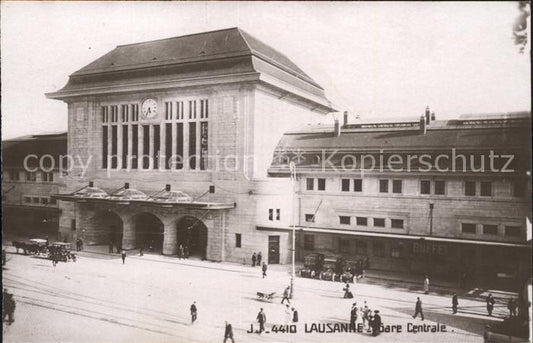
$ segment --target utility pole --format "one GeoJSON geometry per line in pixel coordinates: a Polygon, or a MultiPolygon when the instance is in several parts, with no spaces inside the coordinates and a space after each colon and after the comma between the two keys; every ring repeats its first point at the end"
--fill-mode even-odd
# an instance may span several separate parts
{"type": "Polygon", "coordinates": [[[295,289],[294,291],[295,268],[295,234],[296,232],[295,227],[294,198],[296,178],[296,168],[295,163],[291,161],[289,165],[290,169],[291,185],[291,215],[292,237],[292,269],[290,285],[291,290],[290,297],[293,300],[295,289]]]}

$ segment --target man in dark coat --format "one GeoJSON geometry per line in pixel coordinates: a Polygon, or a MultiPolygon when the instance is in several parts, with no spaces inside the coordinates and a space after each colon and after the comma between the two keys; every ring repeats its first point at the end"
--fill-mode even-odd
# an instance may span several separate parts
{"type": "Polygon", "coordinates": [[[109,244],[109,248],[108,252],[111,253],[115,252],[114,251],[114,245],[112,241],[110,241],[109,244]]]}
{"type": "Polygon", "coordinates": [[[285,299],[290,304],[289,296],[290,286],[286,286],[288,287],[284,290],[283,295],[283,297],[281,303],[282,304],[284,304],[285,299]]]}
{"type": "Polygon", "coordinates": [[[198,311],[196,306],[196,302],[194,301],[192,305],[190,306],[191,318],[191,324],[192,324],[196,321],[197,317],[197,313],[198,311]]]}
{"type": "Polygon", "coordinates": [[[492,295],[492,294],[489,293],[488,297],[486,299],[486,306],[489,316],[492,316],[492,312],[494,307],[495,301],[492,295]]]}
{"type": "Polygon", "coordinates": [[[8,325],[9,325],[14,322],[14,314],[15,308],[16,306],[14,298],[13,300],[13,295],[7,292],[7,289],[3,289],[3,320],[4,322],[6,315],[8,318],[8,325]]]}
{"type": "Polygon", "coordinates": [[[355,327],[357,320],[358,316],[358,312],[357,303],[353,303],[350,314],[350,325],[355,327]]]}
{"type": "Polygon", "coordinates": [[[291,309],[293,314],[292,317],[292,321],[293,323],[297,323],[299,319],[298,315],[298,311],[293,307],[291,309]]]}
{"type": "Polygon", "coordinates": [[[421,315],[421,319],[424,320],[424,316],[422,306],[422,302],[419,297],[417,297],[417,301],[415,307],[415,315],[414,313],[413,318],[416,318],[418,315],[419,314],[421,315]]]}
{"type": "Polygon", "coordinates": [[[453,314],[456,314],[457,312],[458,302],[458,298],[456,293],[453,293],[452,300],[452,306],[453,314]]]}
{"type": "Polygon", "coordinates": [[[510,313],[510,317],[517,316],[517,303],[515,299],[516,298],[511,298],[508,303],[508,308],[510,313]]]}
{"type": "Polygon", "coordinates": [[[260,266],[261,266],[262,260],[262,256],[261,252],[258,252],[257,257],[257,265],[260,266]]]}
{"type": "Polygon", "coordinates": [[[261,332],[265,330],[265,326],[264,326],[266,322],[266,315],[263,311],[263,308],[261,308],[259,313],[258,314],[256,318],[260,326],[258,333],[261,334],[261,332]]]}
{"type": "Polygon", "coordinates": [[[264,279],[267,275],[266,273],[267,271],[267,266],[265,262],[263,262],[262,269],[262,276],[264,279]]]}
{"type": "Polygon", "coordinates": [[[375,310],[374,313],[371,324],[372,330],[372,336],[377,336],[379,333],[380,328],[382,323],[381,320],[381,318],[379,314],[379,310],[375,310]]]}
{"type": "Polygon", "coordinates": [[[233,338],[233,334],[232,325],[226,321],[225,323],[225,327],[224,342],[225,343],[228,338],[231,339],[232,343],[235,343],[233,338]]]}
{"type": "Polygon", "coordinates": [[[256,263],[256,258],[257,260],[256,255],[256,253],[254,252],[251,258],[252,262],[252,267],[255,267],[256,263]]]}
{"type": "Polygon", "coordinates": [[[125,263],[126,255],[126,251],[124,250],[122,250],[121,256],[123,263],[124,265],[125,263]]]}

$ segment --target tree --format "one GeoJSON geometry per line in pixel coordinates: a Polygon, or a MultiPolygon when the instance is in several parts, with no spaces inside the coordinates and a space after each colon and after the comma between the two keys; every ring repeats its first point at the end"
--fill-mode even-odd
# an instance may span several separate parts
{"type": "Polygon", "coordinates": [[[514,44],[519,46],[519,52],[523,54],[528,41],[527,26],[527,22],[530,12],[529,1],[519,1],[518,6],[519,12],[520,12],[515,21],[513,28],[514,44]]]}

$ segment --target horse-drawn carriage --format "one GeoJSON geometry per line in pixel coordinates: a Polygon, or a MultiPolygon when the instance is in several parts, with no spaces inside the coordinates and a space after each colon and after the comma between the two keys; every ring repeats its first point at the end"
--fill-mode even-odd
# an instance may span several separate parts
{"type": "Polygon", "coordinates": [[[48,252],[48,244],[47,240],[43,239],[30,239],[25,242],[14,241],[12,242],[18,253],[19,249],[21,249],[25,255],[29,254],[34,255],[46,255],[48,252]]]}
{"type": "Polygon", "coordinates": [[[49,253],[49,258],[53,260],[58,261],[66,262],[71,261],[76,262],[77,257],[76,254],[71,251],[71,243],[55,242],[48,247],[49,253]]]}

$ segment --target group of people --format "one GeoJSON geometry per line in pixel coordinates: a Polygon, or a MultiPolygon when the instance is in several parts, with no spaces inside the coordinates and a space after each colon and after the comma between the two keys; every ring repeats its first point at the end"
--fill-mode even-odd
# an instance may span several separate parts
{"type": "Polygon", "coordinates": [[[363,307],[359,307],[355,301],[353,304],[350,311],[350,325],[355,327],[359,317],[361,317],[363,322],[363,329],[366,329],[367,332],[372,334],[372,336],[378,336],[380,327],[382,324],[382,322],[379,310],[372,311],[368,306],[367,302],[365,300],[363,307]]]}
{"type": "Polygon", "coordinates": [[[180,244],[178,247],[178,258],[180,259],[185,258],[183,259],[188,259],[189,257],[189,249],[188,245],[184,245],[180,244]]]}
{"type": "Polygon", "coordinates": [[[261,266],[262,259],[262,255],[261,252],[258,252],[256,255],[255,251],[252,255],[251,259],[252,261],[252,267],[259,266],[261,266]]]}
{"type": "MultiPolygon", "coordinates": [[[[288,303],[287,305],[286,303],[284,313],[285,311],[285,322],[286,324],[293,323],[297,323],[299,320],[299,316],[298,311],[294,308],[296,307],[290,307],[288,303]]],[[[256,320],[259,324],[259,328],[255,333],[261,334],[265,329],[266,319],[267,321],[266,315],[263,308],[261,308],[256,317],[256,320]]]]}
{"type": "Polygon", "coordinates": [[[3,320],[4,322],[7,315],[8,319],[8,325],[11,325],[14,321],[14,314],[16,306],[16,304],[12,294],[8,292],[4,287],[3,292],[3,320]]]}

